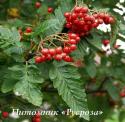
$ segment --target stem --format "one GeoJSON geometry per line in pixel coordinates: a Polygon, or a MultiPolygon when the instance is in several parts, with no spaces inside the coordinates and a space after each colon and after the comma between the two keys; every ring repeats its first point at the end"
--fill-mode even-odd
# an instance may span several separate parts
{"type": "Polygon", "coordinates": [[[78,0],[75,0],[75,6],[78,6],[78,0]]]}

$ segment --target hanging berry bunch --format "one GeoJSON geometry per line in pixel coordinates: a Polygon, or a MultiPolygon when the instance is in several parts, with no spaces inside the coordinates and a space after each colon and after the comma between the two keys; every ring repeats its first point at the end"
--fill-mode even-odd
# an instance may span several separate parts
{"type": "Polygon", "coordinates": [[[98,12],[89,10],[88,7],[82,6],[77,6],[70,12],[66,12],[64,15],[66,19],[66,28],[68,28],[70,32],[76,33],[80,35],[80,36],[84,36],[89,34],[89,33],[93,28],[97,28],[99,25],[104,23],[107,24],[113,24],[115,20],[114,19],[113,17],[108,14],[104,12],[98,12]]]}
{"type": "Polygon", "coordinates": [[[38,63],[44,62],[47,61],[54,59],[54,60],[59,61],[63,60],[67,62],[72,62],[73,60],[71,56],[70,57],[70,53],[76,50],[77,48],[77,44],[80,40],[80,37],[76,34],[72,33],[66,34],[67,33],[62,33],[60,34],[55,34],[45,38],[45,39],[40,42],[37,52],[37,56],[35,58],[35,62],[38,63]]]}

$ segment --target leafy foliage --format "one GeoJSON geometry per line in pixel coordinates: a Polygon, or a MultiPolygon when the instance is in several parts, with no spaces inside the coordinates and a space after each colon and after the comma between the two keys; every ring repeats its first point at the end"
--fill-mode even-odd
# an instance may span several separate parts
{"type": "MultiPolygon", "coordinates": [[[[56,62],[52,60],[45,63],[39,64],[34,64],[34,55],[36,55],[38,48],[38,43],[44,38],[56,33],[68,33],[69,31],[64,27],[65,23],[64,13],[72,10],[76,2],[72,0],[56,0],[52,2],[49,0],[39,0],[42,2],[42,6],[38,9],[34,7],[36,0],[29,0],[19,1],[15,0],[11,1],[5,0],[1,0],[0,3],[0,88],[0,101],[1,111],[12,111],[12,107],[18,107],[25,110],[24,106],[29,109],[36,108],[34,109],[56,110],[59,112],[61,112],[69,107],[74,111],[94,111],[101,110],[104,114],[97,116],[82,115],[82,119],[77,116],[55,116],[51,117],[47,116],[43,116],[42,120],[46,122],[57,122],[61,121],[70,122],[86,122],[90,119],[91,122],[125,122],[125,111],[124,107],[125,103],[125,98],[120,97],[121,90],[124,90],[125,80],[124,76],[125,72],[125,55],[123,50],[115,49],[114,45],[118,39],[125,41],[124,12],[122,16],[115,11],[114,12],[114,8],[122,11],[122,7],[125,7],[124,3],[119,3],[120,9],[116,4],[119,2],[116,0],[104,0],[100,1],[96,0],[79,0],[77,1],[80,6],[83,5],[87,6],[91,9],[93,9],[90,14],[93,14],[93,10],[100,10],[111,14],[115,19],[115,24],[111,25],[111,32],[104,32],[98,29],[94,29],[86,36],[81,38],[80,42],[77,45],[77,50],[70,55],[75,59],[73,63],[56,62]],[[102,40],[110,38],[112,54],[108,56],[105,53],[102,47],[102,40]],[[52,14],[48,13],[47,10],[48,7],[53,7],[54,11],[52,14]],[[26,27],[32,27],[32,33],[26,33],[26,27]],[[19,29],[22,29],[22,36],[19,32],[19,29]],[[21,36],[23,37],[23,41],[21,40],[21,36]]],[[[26,117],[22,116],[17,119],[9,118],[4,121],[12,122],[19,122],[25,119],[31,120],[31,117],[26,117]]],[[[1,112],[0,115],[1,118],[1,112]]]]}
{"type": "Polygon", "coordinates": [[[20,36],[17,30],[18,29],[12,28],[11,30],[7,28],[1,26],[0,29],[0,47],[6,51],[7,53],[11,53],[15,52],[16,49],[16,53],[21,54],[23,52],[22,45],[20,42],[20,36]]]}
{"type": "MultiPolygon", "coordinates": [[[[86,111],[88,110],[87,105],[86,95],[84,90],[82,89],[81,84],[79,80],[80,76],[77,71],[77,69],[70,65],[69,64],[61,63],[54,62],[53,66],[50,71],[50,79],[53,81],[54,87],[58,89],[59,95],[61,95],[64,100],[73,111],[86,111]]],[[[83,114],[83,118],[87,119],[88,121],[89,117],[85,115],[84,115],[83,114]]]]}

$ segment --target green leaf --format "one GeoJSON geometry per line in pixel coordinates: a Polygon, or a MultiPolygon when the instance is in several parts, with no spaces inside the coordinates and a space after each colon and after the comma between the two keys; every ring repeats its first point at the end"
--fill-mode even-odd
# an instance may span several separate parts
{"type": "Polygon", "coordinates": [[[91,58],[90,56],[91,55],[87,56],[84,58],[85,64],[85,68],[88,74],[91,78],[94,78],[96,75],[97,70],[96,69],[96,65],[94,60],[92,56],[91,58]]]}
{"type": "Polygon", "coordinates": [[[43,96],[41,92],[39,87],[35,85],[33,85],[30,81],[29,82],[30,78],[26,76],[22,78],[22,80],[15,85],[14,92],[18,92],[22,97],[22,98],[27,100],[34,105],[39,106],[42,104],[42,100],[43,96]]]}
{"type": "MultiPolygon", "coordinates": [[[[14,70],[6,69],[4,72],[4,76],[0,76],[3,78],[1,79],[3,82],[1,87],[1,91],[4,93],[6,93],[12,91],[19,78],[20,78],[22,74],[19,72],[16,71],[18,70],[14,70]]],[[[15,68],[17,68],[16,65],[15,68]]],[[[21,71],[21,68],[20,69],[21,71]]]]}
{"type": "Polygon", "coordinates": [[[74,5],[74,4],[72,0],[66,0],[68,1],[64,0],[59,1],[61,2],[60,5],[61,8],[63,13],[68,12],[66,11],[71,11],[74,5]]]}
{"type": "Polygon", "coordinates": [[[14,87],[17,82],[17,81],[9,78],[8,80],[6,79],[3,83],[1,87],[1,91],[4,93],[6,93],[12,91],[14,87]]]}
{"type": "Polygon", "coordinates": [[[98,29],[98,33],[94,31],[92,31],[92,35],[91,35],[87,37],[86,38],[88,43],[93,46],[99,50],[102,50],[102,41],[103,37],[102,39],[102,34],[101,31],[100,33],[98,29]]]}
{"type": "Polygon", "coordinates": [[[13,67],[9,67],[8,70],[7,76],[6,74],[5,77],[4,81],[2,85],[2,92],[6,93],[7,92],[14,90],[14,92],[18,92],[22,97],[24,99],[29,100],[27,101],[33,104],[33,105],[40,106],[42,103],[42,96],[43,96],[41,92],[41,88],[37,85],[43,83],[44,81],[45,80],[41,77],[41,73],[40,71],[36,66],[32,64],[33,65],[14,65],[13,67]]]}
{"type": "Polygon", "coordinates": [[[119,95],[120,91],[120,89],[119,89],[113,85],[113,81],[111,80],[110,80],[106,82],[105,87],[105,88],[114,101],[118,101],[120,99],[119,95]]]}
{"type": "MultiPolygon", "coordinates": [[[[81,87],[80,76],[76,68],[72,66],[69,64],[63,62],[59,63],[58,62],[54,62],[53,65],[53,67],[51,68],[49,73],[50,77],[50,78],[53,82],[55,88],[57,88],[59,95],[61,95],[63,99],[67,104],[73,111],[87,111],[88,109],[87,105],[87,101],[86,97],[85,90],[81,87]]],[[[89,120],[89,116],[87,115],[82,115],[82,116],[84,119],[89,120]]]]}
{"type": "Polygon", "coordinates": [[[9,29],[5,27],[0,26],[0,48],[4,49],[4,51],[8,54],[14,53],[21,54],[23,53],[22,44],[20,41],[20,35],[17,30],[17,29],[14,28],[10,29],[9,29]]]}

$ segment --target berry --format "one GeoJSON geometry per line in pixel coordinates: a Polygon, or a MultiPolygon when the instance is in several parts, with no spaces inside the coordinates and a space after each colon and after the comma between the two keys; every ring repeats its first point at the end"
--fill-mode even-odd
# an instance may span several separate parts
{"type": "Polygon", "coordinates": [[[63,52],[67,54],[71,52],[70,48],[66,46],[65,48],[64,46],[63,52]]]}
{"type": "Polygon", "coordinates": [[[36,2],[35,5],[36,8],[40,8],[41,7],[41,3],[40,2],[36,2]]]}
{"type": "Polygon", "coordinates": [[[98,23],[101,24],[103,24],[104,20],[103,22],[103,19],[98,19],[98,23]]]}
{"type": "Polygon", "coordinates": [[[67,55],[67,56],[62,59],[67,62],[72,62],[73,60],[71,57],[67,55]]]}
{"type": "Polygon", "coordinates": [[[43,55],[47,55],[49,52],[50,51],[46,48],[43,48],[41,52],[43,55]]]}
{"type": "Polygon", "coordinates": [[[110,24],[113,24],[114,22],[114,18],[113,17],[109,17],[109,20],[108,20],[110,24]]]}
{"type": "Polygon", "coordinates": [[[72,24],[70,23],[68,23],[64,26],[67,28],[71,28],[72,26],[72,24]]]}
{"type": "Polygon", "coordinates": [[[35,121],[33,122],[41,122],[41,119],[39,118],[35,118],[35,121]]]}
{"type": "Polygon", "coordinates": [[[98,16],[99,18],[103,19],[105,17],[105,13],[99,13],[98,16]]]}
{"type": "Polygon", "coordinates": [[[77,14],[73,13],[71,16],[71,17],[73,20],[77,18],[77,14]]]}
{"type": "Polygon", "coordinates": [[[32,32],[32,28],[31,27],[27,27],[26,29],[26,33],[31,33],[32,32]]]}
{"type": "Polygon", "coordinates": [[[74,44],[73,43],[70,47],[71,50],[73,51],[77,49],[77,46],[74,44]]]}
{"type": "Polygon", "coordinates": [[[56,54],[61,54],[63,50],[62,51],[62,47],[57,47],[56,50],[56,54]]]}
{"type": "Polygon", "coordinates": [[[55,60],[60,61],[62,60],[62,55],[58,54],[54,57],[55,60]]]}
{"type": "Polygon", "coordinates": [[[81,7],[75,7],[74,10],[75,13],[79,13],[81,11],[81,7]]]}
{"type": "Polygon", "coordinates": [[[52,58],[52,57],[49,53],[46,57],[46,60],[51,60],[52,58]]]}
{"type": "Polygon", "coordinates": [[[88,12],[88,8],[87,7],[83,7],[81,10],[82,13],[87,13],[88,12]]]}
{"type": "Polygon", "coordinates": [[[56,50],[52,48],[53,49],[49,49],[49,54],[53,56],[56,54],[56,50]]]}
{"type": "Polygon", "coordinates": [[[120,95],[121,97],[125,97],[125,93],[123,92],[121,92],[120,95]]]}
{"type": "Polygon", "coordinates": [[[68,43],[72,44],[76,44],[77,43],[75,39],[72,39],[68,41],[70,42],[68,43]]]}
{"type": "Polygon", "coordinates": [[[69,13],[71,12],[67,12],[63,15],[67,18],[69,18],[71,14],[69,13]]]}
{"type": "Polygon", "coordinates": [[[66,57],[66,53],[62,53],[61,56],[62,54],[62,58],[66,57]]]}
{"type": "Polygon", "coordinates": [[[44,59],[40,56],[36,56],[38,57],[35,57],[35,63],[41,63],[43,60],[44,59]]]}
{"type": "Polygon", "coordinates": [[[53,8],[49,7],[48,9],[48,13],[52,13],[53,12],[53,8]]]}
{"type": "Polygon", "coordinates": [[[8,112],[2,112],[2,117],[7,118],[8,118],[9,114],[8,112]]]}
{"type": "Polygon", "coordinates": [[[72,33],[68,35],[70,36],[69,37],[72,39],[76,39],[77,35],[72,33]]]}
{"type": "Polygon", "coordinates": [[[80,37],[78,35],[76,38],[77,43],[78,42],[80,41],[80,37]]]}
{"type": "Polygon", "coordinates": [[[102,42],[104,46],[106,46],[111,42],[108,40],[103,40],[103,42],[102,42]]]}
{"type": "Polygon", "coordinates": [[[96,22],[92,24],[92,27],[97,28],[99,24],[96,22]]]}

